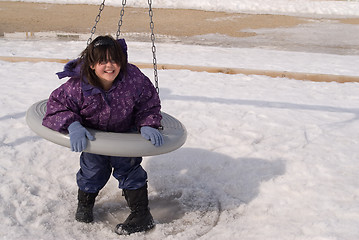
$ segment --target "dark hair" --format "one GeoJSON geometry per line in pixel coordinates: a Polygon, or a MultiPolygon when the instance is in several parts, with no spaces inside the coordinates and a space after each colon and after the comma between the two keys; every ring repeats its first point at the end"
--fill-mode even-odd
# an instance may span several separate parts
{"type": "Polygon", "coordinates": [[[120,72],[125,73],[127,64],[127,58],[119,42],[115,40],[112,36],[108,35],[104,36],[99,36],[93,40],[81,54],[80,58],[82,62],[81,73],[82,77],[86,77],[90,84],[96,86],[101,87],[100,81],[98,77],[92,69],[92,67],[98,63],[102,62],[113,61],[122,67],[121,68],[120,72]]]}

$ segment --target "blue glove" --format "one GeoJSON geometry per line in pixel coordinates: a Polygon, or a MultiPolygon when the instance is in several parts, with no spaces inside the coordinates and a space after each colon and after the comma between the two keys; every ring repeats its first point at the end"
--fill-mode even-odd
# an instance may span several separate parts
{"type": "Polygon", "coordinates": [[[87,139],[92,140],[90,141],[94,140],[94,138],[89,131],[80,124],[80,122],[76,121],[77,122],[73,122],[68,128],[70,138],[71,150],[77,152],[82,152],[87,146],[87,139]]]}
{"type": "Polygon", "coordinates": [[[156,129],[148,126],[142,126],[140,130],[142,136],[146,139],[151,141],[151,143],[157,147],[161,146],[163,143],[163,137],[159,130],[156,129]]]}

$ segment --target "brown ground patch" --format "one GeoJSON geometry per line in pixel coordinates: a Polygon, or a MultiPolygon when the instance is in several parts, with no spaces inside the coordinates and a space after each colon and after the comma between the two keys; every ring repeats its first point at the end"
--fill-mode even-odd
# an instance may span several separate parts
{"type": "MultiPolygon", "coordinates": [[[[244,32],[247,29],[288,27],[297,25],[306,22],[307,18],[290,17],[292,16],[268,15],[236,14],[231,13],[190,10],[164,9],[154,9],[155,33],[159,34],[177,36],[181,37],[215,33],[223,34],[234,37],[245,37],[254,35],[256,33],[244,32]]],[[[89,33],[94,23],[100,6],[90,5],[73,5],[8,2],[0,2],[0,33],[25,32],[46,32],[51,31],[73,33],[89,33]]],[[[126,8],[123,23],[122,32],[150,32],[149,27],[149,20],[148,9],[134,8],[126,8]]],[[[116,33],[121,7],[116,7],[106,6],[104,10],[96,31],[97,34],[116,33]]]]}

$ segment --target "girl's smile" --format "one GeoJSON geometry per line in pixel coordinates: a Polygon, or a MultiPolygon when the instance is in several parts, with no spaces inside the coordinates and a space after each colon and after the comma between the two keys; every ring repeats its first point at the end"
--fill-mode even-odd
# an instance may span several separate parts
{"type": "Polygon", "coordinates": [[[102,86],[105,91],[109,90],[120,71],[121,67],[120,65],[113,61],[111,61],[103,62],[105,61],[97,63],[91,68],[93,69],[100,80],[102,86]]]}

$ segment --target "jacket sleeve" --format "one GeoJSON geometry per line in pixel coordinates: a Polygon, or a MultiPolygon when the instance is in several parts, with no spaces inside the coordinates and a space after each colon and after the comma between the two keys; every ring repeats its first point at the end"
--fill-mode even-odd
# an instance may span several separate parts
{"type": "Polygon", "coordinates": [[[43,125],[53,130],[63,133],[68,133],[67,129],[70,124],[76,121],[82,123],[81,118],[79,114],[79,107],[75,103],[68,93],[66,93],[64,85],[53,91],[50,96],[47,103],[47,110],[44,118],[42,124],[43,125]]]}
{"type": "Polygon", "coordinates": [[[139,130],[143,126],[149,126],[154,128],[158,128],[161,126],[161,122],[162,116],[160,112],[161,108],[160,99],[158,94],[155,88],[150,80],[143,74],[143,83],[139,89],[138,100],[136,106],[135,124],[139,130]]]}

